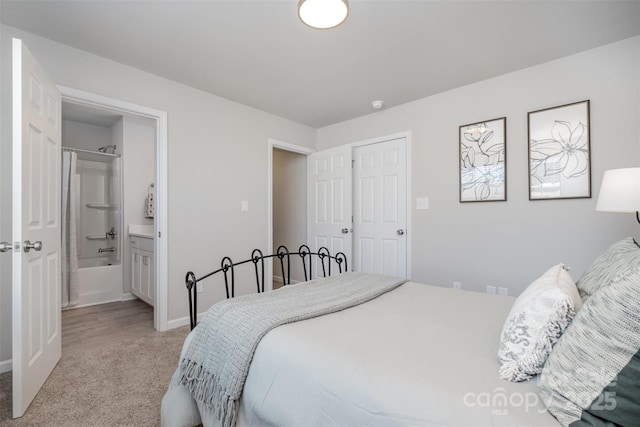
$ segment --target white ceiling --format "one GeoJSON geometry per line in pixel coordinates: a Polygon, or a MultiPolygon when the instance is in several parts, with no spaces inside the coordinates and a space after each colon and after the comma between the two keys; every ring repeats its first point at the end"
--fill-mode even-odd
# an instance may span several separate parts
{"type": "Polygon", "coordinates": [[[4,23],[203,90],[316,128],[372,113],[371,100],[383,99],[386,108],[640,34],[640,1],[584,1],[392,0],[350,0],[350,16],[344,24],[332,30],[314,30],[302,24],[296,14],[297,0],[207,0],[191,1],[145,0],[23,1],[1,0],[0,20],[4,23]]]}

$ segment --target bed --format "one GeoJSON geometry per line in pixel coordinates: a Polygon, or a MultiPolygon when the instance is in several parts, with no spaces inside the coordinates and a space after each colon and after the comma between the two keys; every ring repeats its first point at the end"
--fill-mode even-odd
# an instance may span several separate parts
{"type": "MultiPolygon", "coordinates": [[[[574,414],[559,421],[557,411],[552,415],[547,408],[550,396],[556,398],[562,393],[541,394],[539,374],[527,381],[516,382],[506,381],[499,377],[500,362],[497,356],[502,331],[516,298],[461,291],[408,281],[366,302],[329,314],[279,326],[269,331],[258,343],[249,367],[234,423],[240,426],[301,426],[320,425],[365,426],[545,426],[568,425],[574,414]]],[[[193,398],[189,389],[180,382],[180,369],[176,369],[162,404],[162,426],[218,426],[220,422],[209,407],[193,398]]],[[[193,339],[193,331],[185,341],[182,357],[193,339]]],[[[556,403],[560,411],[572,405],[561,400],[556,403]]],[[[638,386],[637,378],[631,381],[638,386]]]]}

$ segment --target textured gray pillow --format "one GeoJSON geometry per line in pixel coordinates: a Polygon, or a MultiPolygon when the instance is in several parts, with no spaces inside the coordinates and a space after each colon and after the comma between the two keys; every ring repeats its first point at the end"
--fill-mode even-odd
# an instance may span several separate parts
{"type": "Polygon", "coordinates": [[[578,288],[581,298],[586,301],[587,299],[601,288],[609,285],[614,278],[631,270],[636,265],[640,264],[640,248],[633,238],[629,237],[615,243],[596,259],[593,263],[584,273],[576,284],[578,288]]]}
{"type": "Polygon", "coordinates": [[[540,392],[549,411],[564,425],[638,425],[640,415],[640,262],[636,262],[589,298],[556,344],[544,367],[540,381],[540,392]]]}

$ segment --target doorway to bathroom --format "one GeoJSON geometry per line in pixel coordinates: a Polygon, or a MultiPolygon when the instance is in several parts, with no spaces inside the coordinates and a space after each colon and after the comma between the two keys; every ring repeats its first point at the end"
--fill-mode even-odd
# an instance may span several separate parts
{"type": "Polygon", "coordinates": [[[75,304],[69,304],[69,308],[106,304],[120,301],[141,300],[153,308],[153,327],[157,330],[167,330],[166,271],[166,113],[69,88],[59,87],[62,94],[62,137],[63,157],[75,157],[74,182],[67,192],[75,194],[75,235],[73,239],[63,231],[63,240],[73,241],[77,255],[76,290],[72,294],[69,279],[63,276],[62,286],[64,300],[66,287],[75,298],[75,304]]]}
{"type": "MultiPolygon", "coordinates": [[[[132,247],[130,243],[147,240],[148,252],[153,254],[154,198],[154,161],[149,161],[155,157],[155,124],[152,119],[63,102],[62,107],[62,219],[62,308],[70,309],[138,298],[154,306],[155,285],[149,276],[142,288],[139,278],[139,252],[135,258],[131,257],[132,247]],[[135,238],[130,239],[131,233],[135,233],[135,238]]],[[[152,270],[152,256],[144,255],[144,264],[152,270]]]]}

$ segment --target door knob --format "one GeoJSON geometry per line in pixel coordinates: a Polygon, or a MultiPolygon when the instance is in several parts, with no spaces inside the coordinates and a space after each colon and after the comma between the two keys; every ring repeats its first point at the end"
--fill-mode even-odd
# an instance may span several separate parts
{"type": "Polygon", "coordinates": [[[23,246],[25,252],[29,252],[32,248],[36,251],[41,251],[42,247],[42,242],[40,241],[36,241],[32,244],[29,240],[25,240],[23,246]]]}
{"type": "Polygon", "coordinates": [[[343,234],[347,234],[349,233],[349,229],[348,228],[344,228],[341,230],[343,234]]]}
{"type": "Polygon", "coordinates": [[[403,233],[405,233],[403,229],[399,229],[398,231],[397,229],[397,234],[401,236],[405,234],[403,233]]]}
{"type": "Polygon", "coordinates": [[[5,252],[10,251],[13,247],[11,243],[5,242],[0,242],[0,252],[5,252]]]}

